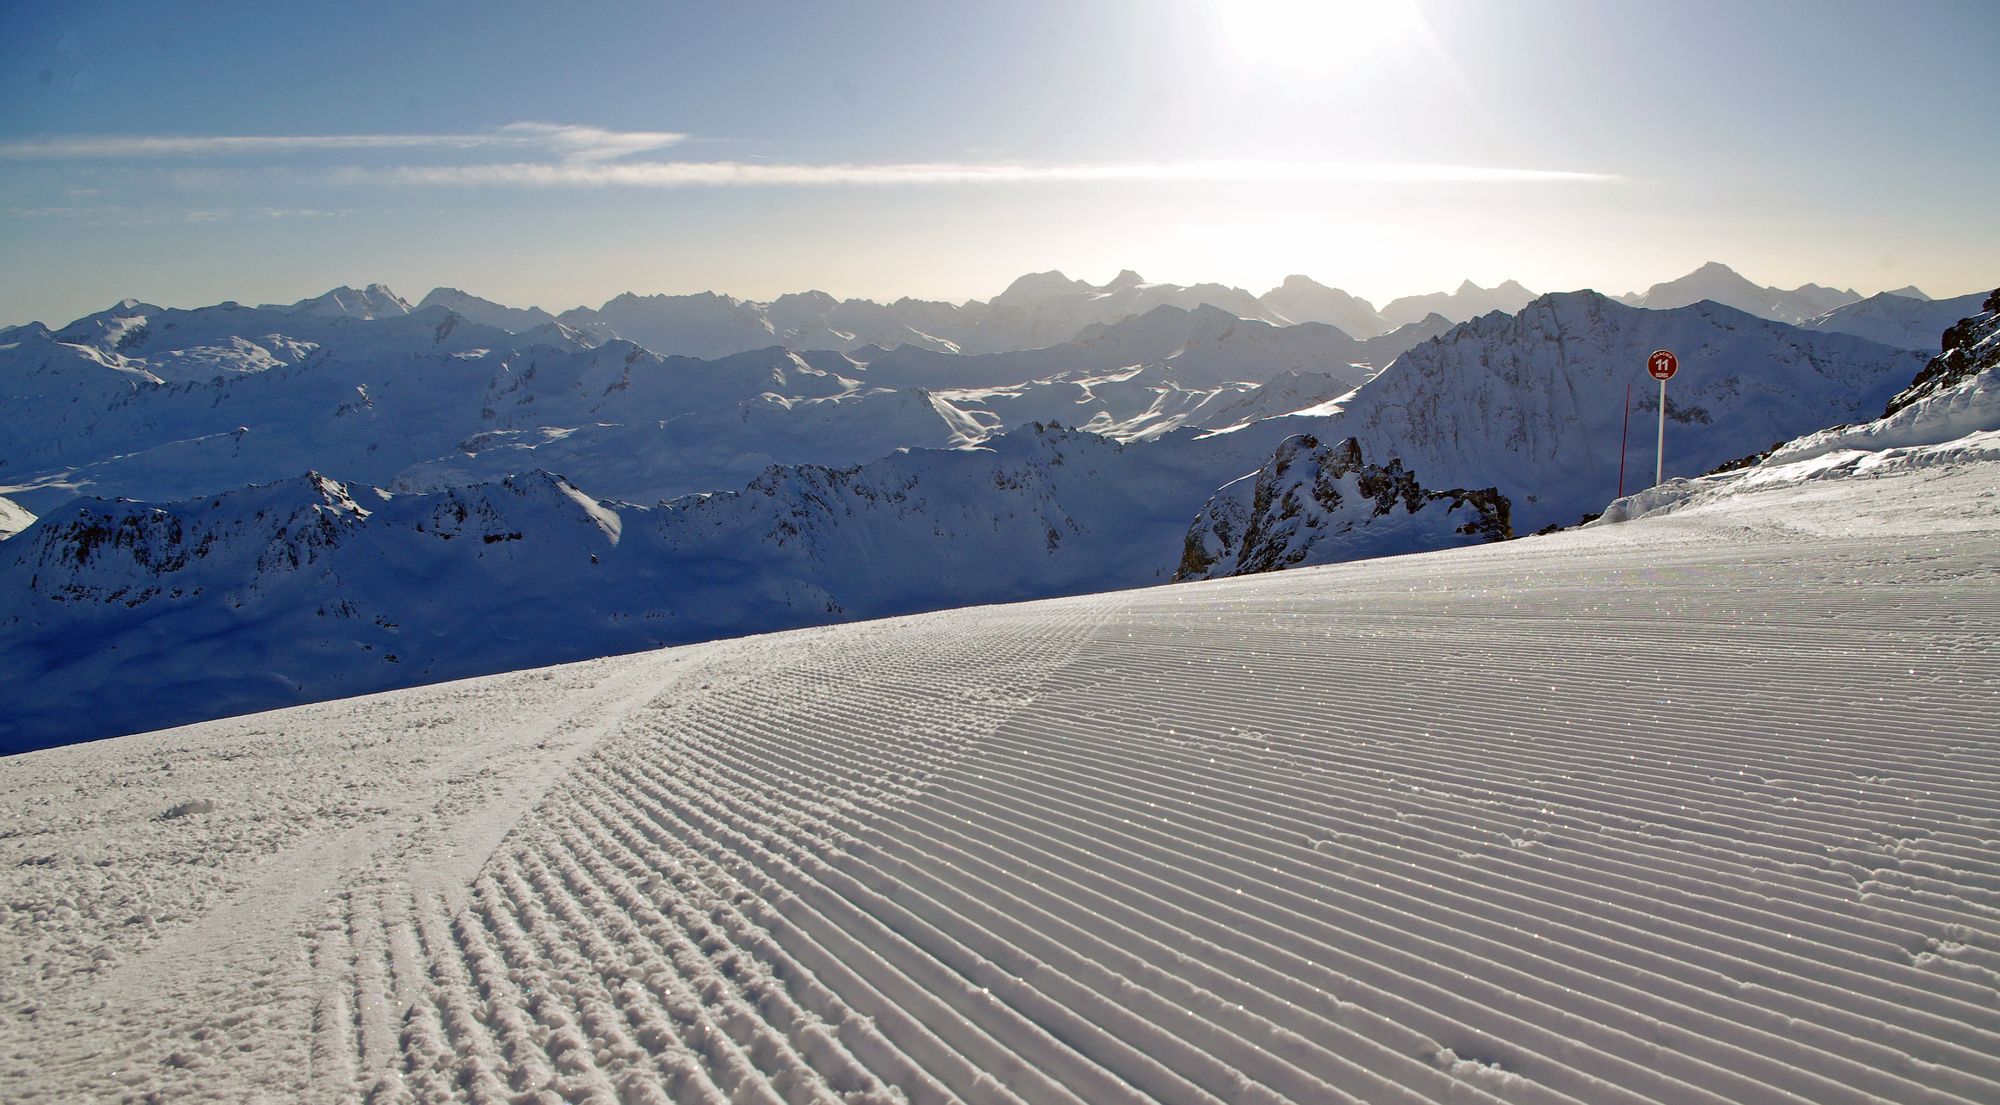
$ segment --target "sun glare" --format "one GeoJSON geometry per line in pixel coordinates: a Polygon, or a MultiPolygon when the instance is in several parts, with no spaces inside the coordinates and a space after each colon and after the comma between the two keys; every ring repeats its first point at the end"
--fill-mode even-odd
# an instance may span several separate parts
{"type": "Polygon", "coordinates": [[[1292,69],[1338,61],[1349,61],[1410,39],[1422,28],[1422,16],[1414,0],[1217,0],[1219,18],[1227,43],[1237,58],[1246,64],[1292,69]]]}

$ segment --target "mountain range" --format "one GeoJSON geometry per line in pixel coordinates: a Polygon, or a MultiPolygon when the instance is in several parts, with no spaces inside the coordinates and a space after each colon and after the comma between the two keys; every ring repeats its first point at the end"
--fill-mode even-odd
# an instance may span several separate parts
{"type": "MultiPolygon", "coordinates": [[[[1536,296],[1512,279],[1488,289],[1466,280],[1455,291],[1400,297],[1377,309],[1370,301],[1296,273],[1260,297],[1229,285],[1152,283],[1128,269],[1101,286],[1054,271],[1024,275],[988,301],[951,302],[905,298],[888,303],[835,297],[820,291],[785,294],[767,302],[709,292],[681,295],[623,293],[595,308],[580,306],[555,315],[538,307],[511,307],[455,288],[435,288],[414,305],[382,284],[342,288],[288,305],[265,305],[257,310],[290,315],[384,319],[441,308],[468,321],[517,334],[559,324],[577,340],[593,344],[622,338],[661,354],[713,358],[779,344],[795,350],[909,346],[947,353],[1007,352],[1061,344],[1091,325],[1110,324],[1161,306],[1219,308],[1237,317],[1279,325],[1313,322],[1333,326],[1361,341],[1437,316],[1456,323],[1496,311],[1512,314],[1536,296]]],[[[1790,290],[1757,286],[1720,263],[1710,263],[1685,276],[1618,298],[1629,305],[1668,309],[1707,299],[1779,321],[1801,323],[1858,300],[1858,294],[1809,284],[1790,290]]],[[[1884,295],[1928,301],[1924,292],[1909,286],[1884,295]]],[[[120,307],[158,315],[161,309],[129,300],[120,307]]],[[[113,317],[118,307],[89,318],[113,317]]]]}
{"type": "Polygon", "coordinates": [[[1986,293],[1977,293],[1935,301],[1919,292],[1915,296],[1885,292],[1841,306],[1800,324],[1805,329],[1847,333],[1901,348],[1928,350],[1937,348],[1942,333],[1963,318],[1980,313],[1986,293]]]}
{"type": "MultiPolygon", "coordinates": [[[[1834,331],[1801,329],[1710,303],[1650,311],[1584,292],[1540,296],[1520,311],[1357,341],[1328,324],[1276,324],[1169,304],[1049,348],[972,356],[915,348],[796,352],[776,347],[714,360],[660,356],[620,338],[598,344],[555,322],[515,336],[432,306],[370,320],[264,307],[169,313],[131,303],[60,332],[18,327],[0,347],[10,419],[0,442],[0,491],[42,518],[0,549],[0,665],[14,709],[8,746],[677,642],[939,607],[1072,593],[1441,547],[1572,523],[1616,496],[1624,390],[1652,348],[1677,349],[1684,368],[1669,390],[1667,472],[1689,476],[1825,425],[1869,418],[1918,372],[1924,356],[1834,331]],[[152,367],[189,364],[174,334],[227,350],[241,370],[171,382],[152,367]],[[75,712],[110,689],[132,712],[75,712]],[[258,355],[222,341],[230,321],[247,334],[258,355]],[[146,499],[74,498],[82,488],[146,499]]],[[[1625,456],[1635,484],[1653,455],[1642,429],[1625,456]]],[[[1630,406],[1643,428],[1658,396],[1643,378],[1630,406]]]]}
{"type": "Polygon", "coordinates": [[[869,346],[847,353],[770,347],[712,360],[660,356],[620,338],[597,344],[562,324],[546,323],[517,335],[464,319],[438,304],[371,320],[284,308],[217,307],[178,312],[129,301],[52,333],[39,326],[16,328],[0,346],[0,396],[16,416],[0,427],[0,491],[35,513],[80,493],[172,500],[323,469],[363,483],[409,490],[542,468],[563,472],[598,494],[642,502],[739,487],[770,463],[856,464],[904,446],[964,446],[1028,421],[1056,421],[1130,441],[1185,426],[1217,427],[1328,402],[1362,383],[1410,345],[1449,328],[1441,317],[1363,342],[1323,324],[1274,325],[1205,306],[1190,310],[1164,305],[1112,324],[1093,324],[1071,342],[1039,349],[976,355],[869,346]],[[1260,391],[1265,377],[1283,377],[1281,389],[1260,391]]]}
{"type": "Polygon", "coordinates": [[[1808,284],[1788,290],[1756,285],[1720,262],[1710,262],[1681,278],[1654,285],[1644,293],[1632,293],[1620,299],[1629,305],[1655,309],[1670,309],[1709,300],[1775,321],[1799,324],[1862,298],[1856,292],[1808,284]]]}

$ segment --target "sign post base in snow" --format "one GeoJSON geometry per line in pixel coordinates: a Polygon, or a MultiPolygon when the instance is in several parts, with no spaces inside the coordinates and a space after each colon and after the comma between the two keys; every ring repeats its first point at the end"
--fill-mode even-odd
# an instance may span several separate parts
{"type": "Polygon", "coordinates": [[[1664,426],[1666,414],[1666,383],[1677,373],[1678,363],[1676,355],[1662,348],[1649,355],[1647,366],[1649,374],[1660,382],[1660,394],[1657,437],[1656,442],[1656,466],[1655,487],[1663,481],[1664,426]]]}

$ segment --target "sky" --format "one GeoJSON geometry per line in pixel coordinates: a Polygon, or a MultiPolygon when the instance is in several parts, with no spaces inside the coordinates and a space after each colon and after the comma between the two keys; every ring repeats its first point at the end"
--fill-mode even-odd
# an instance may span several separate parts
{"type": "Polygon", "coordinates": [[[1999,155],[1986,122],[2000,91],[2000,3],[1755,0],[1052,0],[789,3],[203,3],[0,3],[0,322],[65,322],[129,296],[166,306],[294,301],[342,284],[386,283],[413,300],[442,284],[517,306],[594,306],[619,293],[718,291],[756,300],[815,287],[843,297],[989,298],[1022,273],[1055,269],[1099,283],[1128,267],[1155,281],[1220,281],[1261,293],[1296,272],[1374,300],[1515,278],[1534,290],[1634,291],[1719,260],[1759,283],[1961,294],[2000,283],[1999,155]]]}

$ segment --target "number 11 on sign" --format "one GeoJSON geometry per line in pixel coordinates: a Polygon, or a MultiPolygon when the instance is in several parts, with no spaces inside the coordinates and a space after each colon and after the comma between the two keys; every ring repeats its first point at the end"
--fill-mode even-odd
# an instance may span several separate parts
{"type": "Polygon", "coordinates": [[[1656,466],[1655,487],[1663,480],[1664,426],[1666,414],[1666,383],[1677,373],[1678,363],[1676,354],[1662,348],[1650,354],[1647,361],[1647,369],[1650,375],[1660,382],[1660,394],[1658,428],[1656,443],[1656,466]]]}

